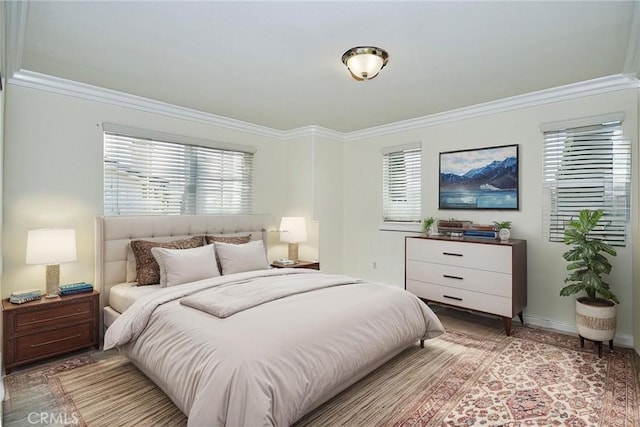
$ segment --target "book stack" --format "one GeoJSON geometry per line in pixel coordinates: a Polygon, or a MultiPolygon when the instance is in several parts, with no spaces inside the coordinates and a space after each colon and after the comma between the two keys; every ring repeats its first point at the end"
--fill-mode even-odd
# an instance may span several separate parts
{"type": "Polygon", "coordinates": [[[495,226],[491,225],[471,224],[471,226],[466,230],[463,233],[464,236],[473,237],[481,237],[494,239],[498,238],[498,231],[495,226]]]}
{"type": "Polygon", "coordinates": [[[41,291],[37,289],[26,290],[22,291],[14,292],[10,295],[9,300],[12,303],[16,304],[20,304],[35,300],[40,299],[42,295],[41,291]]]}
{"type": "Polygon", "coordinates": [[[93,291],[93,285],[89,283],[85,282],[79,282],[75,283],[60,285],[58,289],[59,291],[59,295],[62,296],[76,294],[76,293],[91,292],[93,291]]]}
{"type": "Polygon", "coordinates": [[[472,237],[489,238],[494,239],[498,238],[498,232],[494,231],[484,230],[469,229],[463,231],[463,235],[468,237],[472,237]]]}

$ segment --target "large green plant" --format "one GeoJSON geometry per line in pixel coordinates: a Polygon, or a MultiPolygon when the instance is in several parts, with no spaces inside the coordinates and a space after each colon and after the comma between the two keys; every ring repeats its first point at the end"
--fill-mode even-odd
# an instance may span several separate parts
{"type": "Polygon", "coordinates": [[[594,210],[585,209],[580,212],[579,218],[571,221],[564,233],[564,243],[574,246],[562,255],[569,263],[566,268],[571,272],[565,280],[568,285],[561,289],[560,296],[568,296],[584,290],[591,301],[595,301],[598,295],[606,299],[619,303],[619,299],[610,291],[610,285],[603,280],[602,275],[610,273],[612,266],[605,255],[617,256],[615,249],[603,241],[589,237],[589,233],[594,229],[603,214],[603,210],[594,210]]]}

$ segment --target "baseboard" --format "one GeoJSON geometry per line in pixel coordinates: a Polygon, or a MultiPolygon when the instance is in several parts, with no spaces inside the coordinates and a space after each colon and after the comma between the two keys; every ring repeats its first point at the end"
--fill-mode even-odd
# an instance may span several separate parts
{"type": "MultiPolygon", "coordinates": [[[[526,324],[573,335],[577,335],[577,331],[575,325],[550,320],[524,314],[524,319],[526,324]]],[[[617,333],[614,339],[614,345],[632,348],[634,347],[634,341],[632,335],[617,333]]]]}

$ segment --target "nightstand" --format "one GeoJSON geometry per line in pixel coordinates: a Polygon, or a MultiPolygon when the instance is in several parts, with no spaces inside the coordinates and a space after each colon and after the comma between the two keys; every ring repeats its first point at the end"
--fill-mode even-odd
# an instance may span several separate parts
{"type": "Polygon", "coordinates": [[[62,354],[87,347],[99,347],[99,291],[94,291],[50,299],[44,298],[22,304],[13,304],[7,299],[2,300],[4,332],[3,362],[7,375],[15,367],[53,356],[62,354]]]}
{"type": "Polygon", "coordinates": [[[304,268],[311,269],[320,270],[320,266],[319,262],[305,261],[300,260],[299,262],[295,264],[285,265],[281,264],[276,261],[272,262],[271,266],[275,268],[304,268]]]}

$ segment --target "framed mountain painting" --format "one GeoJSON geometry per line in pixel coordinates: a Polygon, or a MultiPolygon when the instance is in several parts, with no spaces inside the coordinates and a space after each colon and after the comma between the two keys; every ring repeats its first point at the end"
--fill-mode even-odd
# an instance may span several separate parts
{"type": "Polygon", "coordinates": [[[510,210],[519,210],[519,165],[518,144],[447,152],[440,153],[439,182],[439,209],[510,210]]]}

